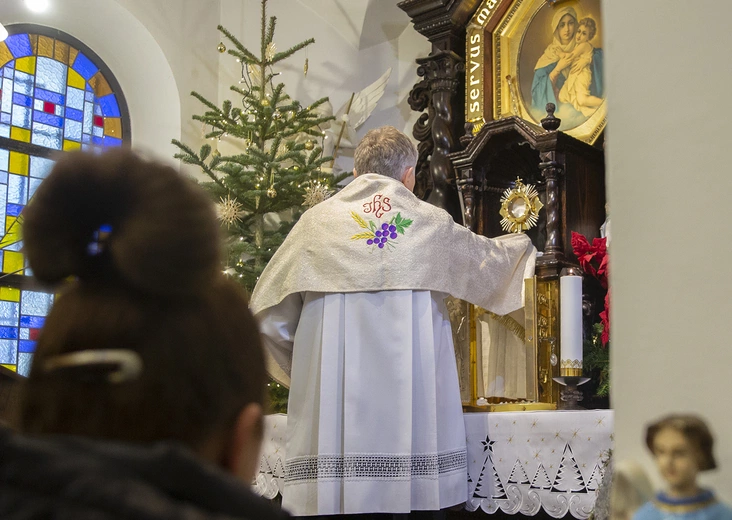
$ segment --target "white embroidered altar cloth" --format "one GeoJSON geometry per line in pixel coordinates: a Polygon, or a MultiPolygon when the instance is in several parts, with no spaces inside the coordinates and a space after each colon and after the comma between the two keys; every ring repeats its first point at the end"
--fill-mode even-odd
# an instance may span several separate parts
{"type": "MultiPolygon", "coordinates": [[[[528,412],[464,413],[467,441],[468,465],[468,495],[465,506],[470,512],[479,509],[491,514],[500,510],[509,514],[535,515],[542,509],[553,518],[560,518],[569,513],[572,517],[584,520],[590,516],[604,472],[604,463],[613,444],[613,412],[609,410],[590,410],[586,411],[548,411],[528,412]]],[[[254,491],[269,499],[276,497],[284,487],[284,469],[287,416],[280,414],[267,416],[265,420],[265,432],[259,471],[254,484],[254,491]]]]}

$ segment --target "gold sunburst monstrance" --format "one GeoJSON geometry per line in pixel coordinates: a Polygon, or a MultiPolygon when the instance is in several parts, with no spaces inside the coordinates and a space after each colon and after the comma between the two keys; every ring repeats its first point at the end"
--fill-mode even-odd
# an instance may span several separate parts
{"type": "Polygon", "coordinates": [[[501,204],[500,215],[503,217],[500,223],[504,231],[515,233],[523,233],[535,226],[538,220],[538,214],[543,205],[539,199],[539,195],[534,185],[524,185],[521,179],[517,178],[514,187],[505,190],[501,199],[501,204]]]}

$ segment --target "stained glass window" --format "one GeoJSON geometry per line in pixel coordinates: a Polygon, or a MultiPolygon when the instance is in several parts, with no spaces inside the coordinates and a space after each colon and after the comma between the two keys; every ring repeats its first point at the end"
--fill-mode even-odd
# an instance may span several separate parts
{"type": "Polygon", "coordinates": [[[10,34],[0,47],[0,365],[27,376],[37,336],[53,300],[53,295],[39,290],[33,284],[30,270],[22,253],[22,211],[52,167],[58,154],[78,149],[91,150],[120,146],[129,140],[129,117],[125,100],[116,79],[98,56],[81,42],[60,31],[27,24],[6,26],[10,34]]]}

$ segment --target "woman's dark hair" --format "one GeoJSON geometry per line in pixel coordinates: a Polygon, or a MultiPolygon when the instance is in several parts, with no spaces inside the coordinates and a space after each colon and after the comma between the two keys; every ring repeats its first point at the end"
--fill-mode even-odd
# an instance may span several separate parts
{"type": "Polygon", "coordinates": [[[661,431],[665,429],[672,429],[677,431],[683,435],[687,440],[698,448],[701,456],[699,463],[699,470],[703,471],[717,468],[715,459],[713,455],[713,447],[714,439],[706,423],[699,417],[692,415],[677,414],[665,417],[649,425],[646,432],[646,445],[653,454],[654,450],[654,440],[656,435],[661,431]]]}
{"type": "Polygon", "coordinates": [[[258,329],[240,287],[221,273],[219,228],[211,201],[199,187],[167,166],[143,160],[129,151],[117,150],[98,155],[75,153],[59,160],[24,212],[24,248],[36,279],[49,284],[62,283],[40,335],[21,408],[20,426],[25,432],[70,434],[135,442],[178,440],[198,451],[211,437],[227,432],[247,403],[264,403],[265,375],[263,355],[258,329]],[[142,370],[137,376],[122,382],[111,382],[106,364],[60,364],[55,361],[81,351],[97,352],[121,349],[142,360],[142,370]]]}

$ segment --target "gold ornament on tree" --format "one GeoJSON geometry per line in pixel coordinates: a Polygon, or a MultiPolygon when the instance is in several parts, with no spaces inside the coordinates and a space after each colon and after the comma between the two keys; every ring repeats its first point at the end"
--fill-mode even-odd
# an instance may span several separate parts
{"type": "Polygon", "coordinates": [[[267,191],[267,196],[270,198],[274,198],[277,196],[277,192],[274,187],[273,185],[269,187],[267,191]]]}
{"type": "Polygon", "coordinates": [[[304,146],[306,150],[313,150],[314,146],[314,142],[311,140],[309,140],[305,142],[304,146]]]}
{"type": "Polygon", "coordinates": [[[234,198],[233,199],[227,194],[226,198],[221,197],[219,202],[216,206],[217,218],[227,225],[227,228],[240,221],[244,213],[242,205],[234,198]]]}
{"type": "Polygon", "coordinates": [[[538,213],[543,206],[539,198],[536,188],[532,185],[524,185],[521,179],[517,177],[515,187],[505,190],[501,199],[501,208],[499,213],[503,217],[500,223],[504,231],[515,233],[522,233],[535,226],[538,220],[538,213]]]}
{"type": "Polygon", "coordinates": [[[226,46],[221,42],[220,42],[217,47],[218,52],[220,53],[224,53],[226,50],[226,46]]]}
{"type": "Polygon", "coordinates": [[[322,184],[318,181],[311,181],[309,186],[305,187],[305,191],[304,200],[302,205],[310,208],[329,198],[332,194],[325,185],[322,184]]]}
{"type": "Polygon", "coordinates": [[[266,107],[270,106],[270,103],[268,99],[267,98],[263,98],[265,99],[262,99],[261,104],[266,107]]]}
{"type": "Polygon", "coordinates": [[[306,58],[304,63],[303,72],[305,76],[307,75],[308,71],[308,58],[306,58]]]}

